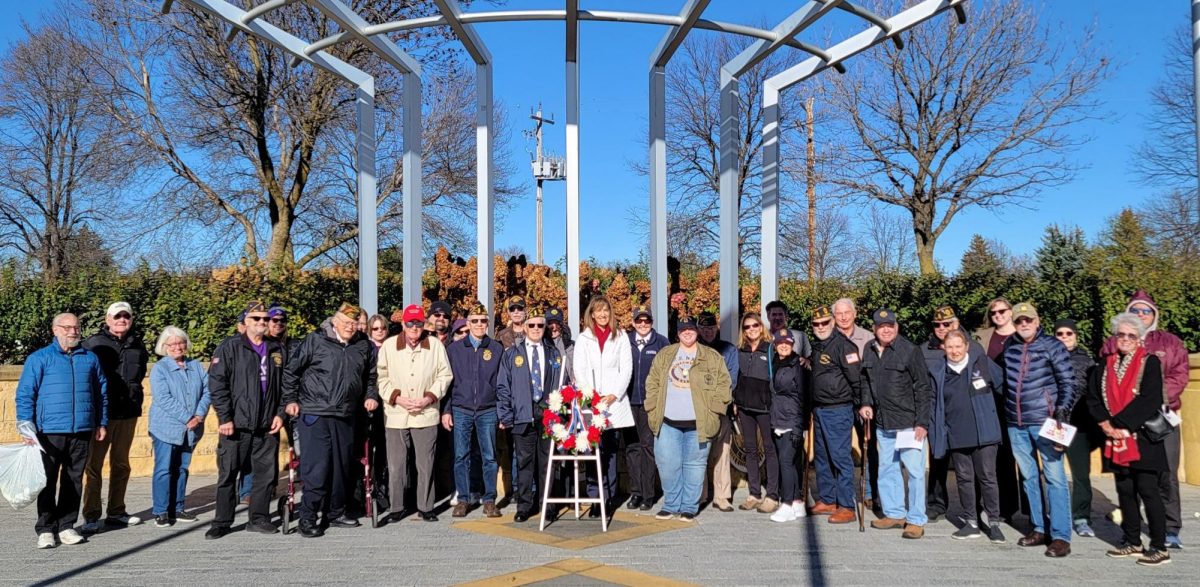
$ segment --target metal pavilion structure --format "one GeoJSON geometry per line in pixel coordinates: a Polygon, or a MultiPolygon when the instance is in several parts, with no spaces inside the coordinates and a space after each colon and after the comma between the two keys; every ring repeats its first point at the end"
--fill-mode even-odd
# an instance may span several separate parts
{"type": "MultiPolygon", "coordinates": [[[[357,39],[402,75],[402,139],[403,291],[406,304],[421,301],[422,181],[421,64],[389,38],[389,34],[426,27],[449,26],[476,65],[477,265],[478,298],[494,305],[493,126],[492,56],[475,29],[475,24],[520,21],[564,21],[566,118],[565,122],[566,180],[568,316],[577,323],[580,318],[579,229],[580,155],[579,25],[584,20],[660,25],[668,28],[649,60],[649,179],[651,306],[657,316],[668,316],[667,221],[666,66],[694,28],[754,38],[755,42],[721,68],[719,173],[720,311],[723,332],[732,333],[738,307],[738,271],[739,267],[737,153],[739,77],[776,51],[789,46],[808,55],[806,59],[765,81],[763,138],[761,296],[764,303],[777,296],[777,251],[779,224],[779,98],[782,92],[829,68],[845,73],[845,61],[879,43],[889,41],[902,48],[901,33],[947,11],[954,11],[960,24],[965,22],[964,0],[922,0],[887,18],[849,0],[805,0],[782,22],[771,30],[702,18],[711,0],[687,0],[678,14],[579,9],[579,0],[565,0],[561,9],[464,12],[456,0],[434,0],[439,14],[385,23],[371,23],[342,0],[266,0],[246,9],[225,0],[179,0],[229,24],[229,43],[239,33],[251,34],[289,53],[293,65],[307,64],[329,72],[356,89],[357,140],[356,159],[359,236],[360,304],[370,312],[378,311],[377,259],[375,90],[374,77],[326,52],[339,43],[357,39]],[[299,2],[312,7],[336,23],[340,31],[323,39],[305,40],[269,23],[269,13],[299,2]],[[796,38],[835,10],[855,16],[868,26],[864,30],[826,49],[796,38]]],[[[169,13],[176,0],[164,0],[163,13],[169,13]]]]}

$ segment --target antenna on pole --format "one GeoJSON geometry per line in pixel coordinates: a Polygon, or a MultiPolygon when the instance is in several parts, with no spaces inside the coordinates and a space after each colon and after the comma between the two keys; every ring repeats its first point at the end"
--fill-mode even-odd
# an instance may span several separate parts
{"type": "Polygon", "coordinates": [[[536,122],[533,130],[524,132],[525,136],[536,140],[536,151],[532,166],[533,175],[536,182],[536,230],[537,234],[536,251],[536,264],[544,264],[543,251],[543,181],[560,181],[566,179],[567,173],[565,162],[561,157],[545,156],[543,149],[543,124],[554,124],[553,115],[547,117],[543,115],[540,102],[536,110],[531,112],[530,118],[536,122]]]}

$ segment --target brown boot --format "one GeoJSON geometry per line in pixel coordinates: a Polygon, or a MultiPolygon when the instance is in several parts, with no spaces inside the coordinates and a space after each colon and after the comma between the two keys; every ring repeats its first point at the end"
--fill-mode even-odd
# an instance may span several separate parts
{"type": "Polygon", "coordinates": [[[905,521],[901,519],[897,519],[886,517],[885,517],[872,521],[870,524],[872,528],[884,530],[890,529],[905,528],[905,521]]]}
{"type": "Polygon", "coordinates": [[[462,518],[467,516],[468,510],[468,506],[465,501],[461,501],[456,505],[454,507],[452,513],[452,517],[457,518],[462,518]]]}
{"type": "Polygon", "coordinates": [[[484,516],[490,518],[496,518],[501,517],[501,513],[499,509],[494,502],[485,502],[483,506],[484,516]]]}
{"type": "Polygon", "coordinates": [[[856,515],[854,511],[850,509],[842,507],[838,507],[836,511],[828,517],[828,523],[833,524],[843,524],[852,522],[856,520],[856,515]]]}
{"type": "Polygon", "coordinates": [[[837,506],[833,504],[828,504],[818,501],[810,510],[810,515],[830,515],[837,511],[837,506]]]}
{"type": "Polygon", "coordinates": [[[738,506],[738,509],[745,511],[753,510],[757,508],[763,501],[759,498],[755,497],[751,495],[752,496],[748,496],[744,502],[738,506]]]}
{"type": "Polygon", "coordinates": [[[906,539],[919,539],[923,537],[924,531],[923,526],[912,524],[906,525],[902,534],[902,537],[906,539]]]}
{"type": "Polygon", "coordinates": [[[1070,543],[1060,539],[1055,539],[1050,542],[1045,552],[1045,556],[1055,558],[1060,558],[1065,557],[1071,553],[1070,543]]]}
{"type": "Polygon", "coordinates": [[[771,497],[766,497],[756,508],[759,513],[770,514],[775,512],[779,506],[779,502],[771,497]]]}

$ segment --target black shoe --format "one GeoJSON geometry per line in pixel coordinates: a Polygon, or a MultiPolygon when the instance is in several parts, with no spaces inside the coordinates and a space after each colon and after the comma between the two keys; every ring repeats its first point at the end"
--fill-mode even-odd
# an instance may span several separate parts
{"type": "Polygon", "coordinates": [[[232,532],[230,526],[219,526],[213,525],[205,534],[205,539],[212,540],[219,539],[232,532]]]}
{"type": "Polygon", "coordinates": [[[523,523],[527,521],[531,516],[531,512],[522,511],[518,511],[514,517],[514,523],[523,523]]]}
{"type": "Polygon", "coordinates": [[[171,526],[173,522],[167,514],[162,514],[155,517],[154,525],[159,528],[166,528],[171,526]]]}
{"type": "Polygon", "coordinates": [[[312,520],[300,520],[298,526],[300,535],[307,538],[320,537],[324,535],[324,530],[312,520]]]}
{"type": "Polygon", "coordinates": [[[263,534],[274,534],[279,532],[275,525],[268,521],[262,520],[248,522],[246,529],[248,531],[263,534]]]}
{"type": "Polygon", "coordinates": [[[173,520],[186,523],[192,523],[198,521],[198,518],[192,513],[185,510],[176,512],[171,516],[173,520]]]}
{"type": "Polygon", "coordinates": [[[936,511],[932,512],[927,512],[928,523],[937,523],[944,514],[944,512],[939,512],[936,511]]]}
{"type": "Polygon", "coordinates": [[[999,526],[999,524],[991,524],[984,530],[990,542],[998,544],[1005,543],[1006,539],[999,526]]]}
{"type": "Polygon", "coordinates": [[[385,524],[386,523],[398,522],[411,513],[406,510],[402,509],[394,512],[388,512],[384,517],[385,524]]]}
{"type": "Polygon", "coordinates": [[[595,504],[590,507],[588,515],[589,518],[599,518],[601,514],[600,507],[598,504],[595,504]]]}
{"type": "Polygon", "coordinates": [[[432,512],[419,512],[419,516],[423,521],[428,522],[437,522],[438,518],[436,514],[432,512]]]}
{"type": "Polygon", "coordinates": [[[355,528],[361,526],[360,522],[357,519],[345,516],[341,516],[332,520],[329,524],[331,526],[341,528],[355,528]]]}
{"type": "Polygon", "coordinates": [[[643,500],[639,508],[640,511],[649,511],[653,509],[654,504],[654,500],[643,500]]]}
{"type": "Polygon", "coordinates": [[[639,509],[643,502],[642,498],[639,496],[633,496],[629,498],[626,504],[627,508],[632,510],[639,509]]]}
{"type": "Polygon", "coordinates": [[[679,514],[679,519],[684,522],[692,522],[695,520],[696,514],[688,512],[679,514]]]}

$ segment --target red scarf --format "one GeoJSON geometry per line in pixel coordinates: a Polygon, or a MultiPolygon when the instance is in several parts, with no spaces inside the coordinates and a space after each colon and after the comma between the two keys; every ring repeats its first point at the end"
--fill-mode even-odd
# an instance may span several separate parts
{"type": "MultiPolygon", "coordinates": [[[[1145,350],[1139,345],[1125,370],[1123,378],[1118,379],[1116,365],[1120,358],[1118,354],[1109,355],[1106,362],[1105,388],[1104,390],[1110,414],[1119,414],[1135,397],[1135,389],[1145,356],[1145,350]]],[[[1127,466],[1141,458],[1136,440],[1130,437],[1119,441],[1107,440],[1103,454],[1116,465],[1127,466]]]]}
{"type": "Polygon", "coordinates": [[[598,341],[600,351],[602,354],[605,343],[611,333],[611,327],[602,328],[594,324],[592,330],[598,341]]]}

